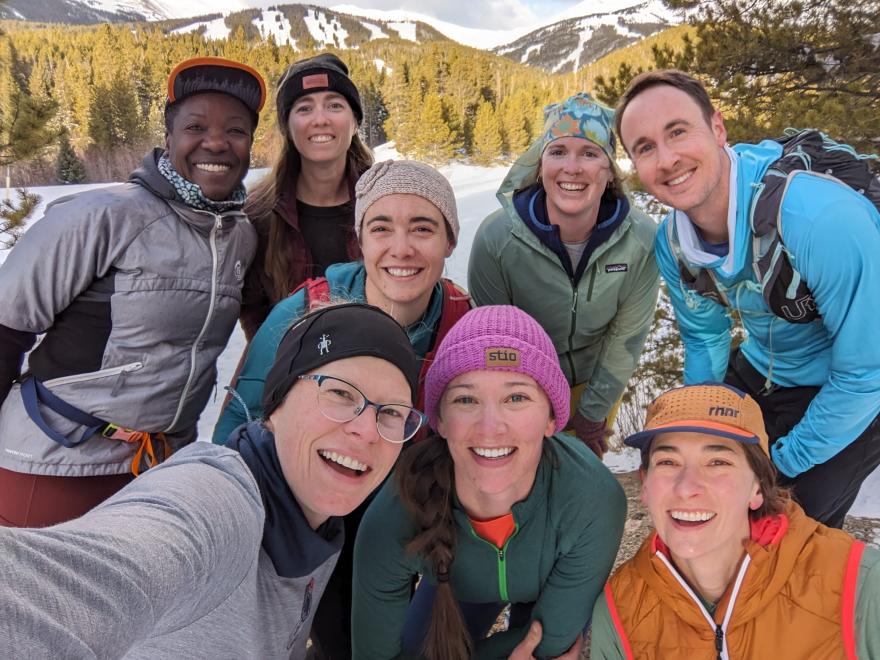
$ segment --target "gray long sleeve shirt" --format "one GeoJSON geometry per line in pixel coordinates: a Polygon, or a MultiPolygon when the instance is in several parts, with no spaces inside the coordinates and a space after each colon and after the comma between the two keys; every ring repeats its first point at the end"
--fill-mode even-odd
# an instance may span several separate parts
{"type": "MultiPolygon", "coordinates": [[[[237,658],[303,658],[314,611],[336,561],[337,553],[301,577],[281,578],[261,545],[265,511],[253,476],[237,452],[206,443],[195,443],[145,474],[84,517],[46,529],[0,529],[0,656],[30,658],[237,658]]],[[[307,526],[301,534],[316,534],[307,526]]]]}

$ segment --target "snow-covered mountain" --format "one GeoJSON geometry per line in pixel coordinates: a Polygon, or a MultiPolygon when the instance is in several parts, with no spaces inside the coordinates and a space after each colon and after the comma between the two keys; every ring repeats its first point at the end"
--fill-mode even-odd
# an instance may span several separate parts
{"type": "Polygon", "coordinates": [[[668,9],[658,0],[621,0],[601,2],[587,0],[567,10],[556,22],[532,31],[511,42],[493,49],[495,53],[525,64],[539,67],[555,73],[575,71],[607,54],[681,22],[682,18],[674,12],[668,9]]]}
{"type": "Polygon", "coordinates": [[[554,72],[573,71],[616,49],[655,33],[681,21],[658,0],[585,0],[562,13],[527,27],[514,30],[495,30],[466,27],[408,10],[387,11],[361,8],[351,4],[335,5],[329,8],[310,5],[272,4],[271,8],[253,8],[259,4],[268,7],[274,0],[9,0],[0,9],[0,17],[68,23],[90,23],[108,21],[140,21],[173,20],[171,29],[175,32],[199,32],[207,39],[225,39],[239,25],[253,38],[273,36],[277,44],[286,43],[297,49],[321,47],[356,48],[367,41],[391,37],[420,42],[447,38],[472,47],[488,50],[518,62],[554,72]]]}

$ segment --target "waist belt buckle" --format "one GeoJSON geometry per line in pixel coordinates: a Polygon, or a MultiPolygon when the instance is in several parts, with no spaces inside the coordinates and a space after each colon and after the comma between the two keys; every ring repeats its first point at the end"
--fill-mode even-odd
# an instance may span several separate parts
{"type": "Polygon", "coordinates": [[[129,443],[135,442],[138,438],[139,432],[135,430],[122,427],[112,423],[108,423],[101,432],[102,436],[108,439],[121,441],[129,443]]]}

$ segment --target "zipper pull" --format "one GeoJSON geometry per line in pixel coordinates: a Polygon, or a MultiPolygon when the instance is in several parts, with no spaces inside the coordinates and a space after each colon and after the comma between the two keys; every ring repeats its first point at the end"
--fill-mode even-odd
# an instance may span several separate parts
{"type": "Polygon", "coordinates": [[[222,223],[223,225],[222,217],[220,216],[215,216],[215,227],[218,231],[222,229],[222,223]]]}
{"type": "Polygon", "coordinates": [[[500,561],[503,561],[504,559],[504,551],[503,549],[499,549],[498,552],[498,556],[500,561]]]}
{"type": "Polygon", "coordinates": [[[723,642],[724,633],[722,628],[720,624],[716,624],[715,637],[715,647],[717,654],[716,660],[722,660],[723,642]]]}
{"type": "Polygon", "coordinates": [[[574,313],[576,312],[577,303],[578,299],[578,293],[579,293],[577,289],[575,289],[573,299],[571,312],[574,313]]]}

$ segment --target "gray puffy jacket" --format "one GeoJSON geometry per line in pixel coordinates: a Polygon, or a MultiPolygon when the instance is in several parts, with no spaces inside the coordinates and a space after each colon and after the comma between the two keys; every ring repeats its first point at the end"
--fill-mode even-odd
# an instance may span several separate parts
{"type": "MultiPolygon", "coordinates": [[[[155,165],[161,149],[148,154],[128,183],[61,198],[48,207],[45,214],[20,240],[0,270],[0,325],[23,333],[46,334],[29,356],[29,370],[61,399],[103,420],[140,431],[165,432],[174,449],[195,440],[196,423],[216,383],[216,360],[225,346],[239,316],[243,278],[256,248],[256,232],[240,210],[217,215],[185,206],[155,165]]],[[[0,467],[23,473],[68,476],[124,474],[129,470],[135,446],[97,436],[70,450],[51,440],[32,422],[24,408],[19,385],[15,383],[0,410],[0,467]]],[[[78,440],[83,428],[42,406],[43,417],[53,429],[78,440]]]]}

